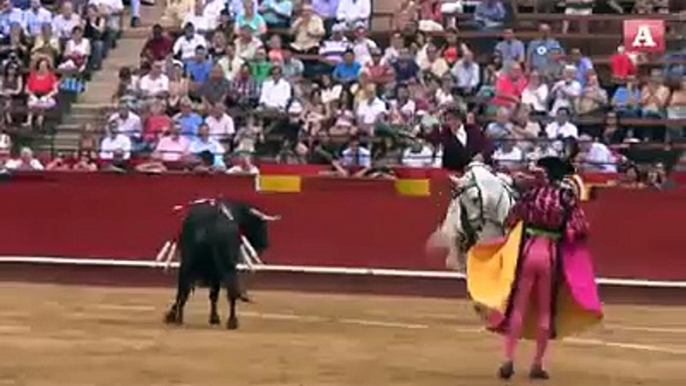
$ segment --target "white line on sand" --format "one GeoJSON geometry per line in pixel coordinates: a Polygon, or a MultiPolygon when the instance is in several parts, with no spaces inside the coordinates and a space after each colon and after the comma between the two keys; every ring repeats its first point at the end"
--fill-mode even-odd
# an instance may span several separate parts
{"type": "MultiPolygon", "coordinates": [[[[362,319],[354,319],[317,316],[280,313],[264,313],[247,311],[238,313],[240,317],[290,321],[305,323],[337,323],[372,327],[417,330],[423,330],[438,327],[425,324],[405,323],[389,321],[362,319]]],[[[686,355],[686,351],[667,347],[617,342],[610,342],[597,339],[567,338],[562,342],[575,345],[598,346],[642,351],[655,352],[678,355],[686,355]]],[[[686,329],[670,328],[655,328],[635,326],[607,325],[608,329],[632,331],[673,333],[685,333],[686,329]]],[[[101,310],[123,311],[154,311],[158,309],[152,306],[134,305],[100,304],[94,307],[101,310]]],[[[455,332],[475,334],[485,332],[484,328],[473,327],[468,325],[445,325],[448,329],[455,332]]]]}
{"type": "Polygon", "coordinates": [[[608,330],[633,331],[638,332],[657,333],[680,334],[686,334],[686,328],[657,327],[641,326],[632,326],[622,325],[608,324],[603,327],[608,330]]]}

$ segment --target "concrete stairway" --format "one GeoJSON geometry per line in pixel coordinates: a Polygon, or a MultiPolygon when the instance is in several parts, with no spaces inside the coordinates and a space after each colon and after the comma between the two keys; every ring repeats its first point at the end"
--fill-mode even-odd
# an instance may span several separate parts
{"type": "Polygon", "coordinates": [[[145,26],[133,29],[128,26],[128,16],[126,20],[126,26],[116,48],[111,51],[103,64],[102,69],[93,75],[91,80],[87,83],[84,93],[80,94],[77,101],[73,104],[69,113],[63,117],[61,124],[57,127],[54,137],[51,141],[43,141],[43,148],[48,147],[52,150],[59,151],[75,151],[78,147],[78,142],[81,130],[85,123],[92,122],[97,130],[103,129],[103,109],[115,107],[112,98],[118,83],[118,74],[121,67],[128,66],[134,68],[140,63],[139,55],[149,34],[149,26],[159,20],[164,10],[164,4],[154,6],[142,7],[140,16],[145,26]]]}

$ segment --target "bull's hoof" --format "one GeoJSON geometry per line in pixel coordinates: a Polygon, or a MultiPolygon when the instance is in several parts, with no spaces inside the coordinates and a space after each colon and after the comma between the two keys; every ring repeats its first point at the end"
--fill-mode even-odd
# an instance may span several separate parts
{"type": "Polygon", "coordinates": [[[210,314],[209,323],[211,325],[219,325],[221,322],[219,315],[215,314],[211,315],[210,314]]]}
{"type": "Polygon", "coordinates": [[[238,319],[236,318],[230,318],[227,323],[227,329],[231,330],[235,330],[238,329],[238,319]]]}
{"type": "Polygon", "coordinates": [[[165,314],[164,321],[167,324],[172,324],[181,325],[183,322],[183,318],[179,315],[173,310],[170,310],[165,314]]]}
{"type": "Polygon", "coordinates": [[[240,300],[245,303],[251,303],[253,302],[251,298],[245,293],[243,293],[239,296],[239,300],[240,300]]]}

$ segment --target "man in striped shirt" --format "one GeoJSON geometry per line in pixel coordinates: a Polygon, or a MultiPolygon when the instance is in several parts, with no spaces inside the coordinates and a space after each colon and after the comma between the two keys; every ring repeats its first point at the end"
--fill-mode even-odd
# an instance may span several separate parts
{"type": "Polygon", "coordinates": [[[352,48],[350,41],[343,35],[346,29],[345,25],[341,24],[333,25],[332,34],[330,38],[322,42],[319,52],[319,55],[323,57],[328,63],[335,64],[341,62],[346,51],[352,48]]]}

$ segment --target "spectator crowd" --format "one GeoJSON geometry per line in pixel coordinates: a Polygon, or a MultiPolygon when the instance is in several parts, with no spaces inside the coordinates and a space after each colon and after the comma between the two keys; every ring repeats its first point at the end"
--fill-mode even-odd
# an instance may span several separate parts
{"type": "MultiPolygon", "coordinates": [[[[549,24],[539,24],[537,37],[525,40],[508,27],[514,9],[502,0],[464,1],[402,0],[390,19],[391,34],[386,45],[371,29],[373,16],[371,0],[200,0],[169,2],[164,18],[174,23],[170,28],[155,24],[141,54],[140,67],[122,68],[113,100],[118,106],[106,119],[105,135],[98,141],[91,126],[84,130],[79,153],[70,163],[105,163],[109,167],[156,171],[193,168],[253,174],[259,173],[252,156],[288,164],[316,163],[330,165],[331,174],[393,177],[392,166],[421,167],[446,167],[446,157],[456,158],[454,151],[468,152],[474,137],[483,145],[478,151],[502,169],[515,170],[544,155],[561,153],[566,141],[579,143],[577,160],[583,169],[614,173],[626,158],[613,145],[643,142],[673,143],[683,140],[686,117],[686,80],[683,67],[654,68],[647,74],[641,70],[647,58],[620,46],[608,57],[612,78],[602,79],[591,56],[558,40],[549,24]],[[469,42],[461,38],[462,31],[485,31],[494,36],[469,42]],[[672,119],[678,124],[664,125],[665,119],[672,119]]],[[[121,8],[103,0],[88,3],[78,12],[66,1],[54,16],[36,0],[24,11],[3,0],[6,18],[0,20],[9,51],[0,48],[0,52],[26,52],[32,55],[17,57],[33,69],[25,86],[13,66],[6,66],[2,81],[3,103],[13,103],[19,89],[31,108],[27,119],[36,120],[35,112],[50,108],[56,87],[55,69],[78,71],[101,65],[103,52],[110,48],[121,21],[121,8]],[[53,48],[55,55],[33,55],[36,46],[53,48]],[[22,15],[12,22],[12,12],[22,15]],[[51,22],[38,22],[39,15],[51,22]]],[[[670,6],[663,1],[645,0],[628,9],[611,0],[608,12],[658,13],[670,6]]],[[[564,13],[587,16],[596,8],[593,1],[564,1],[564,13]]],[[[573,30],[576,26],[564,21],[561,31],[573,30]]]]}

